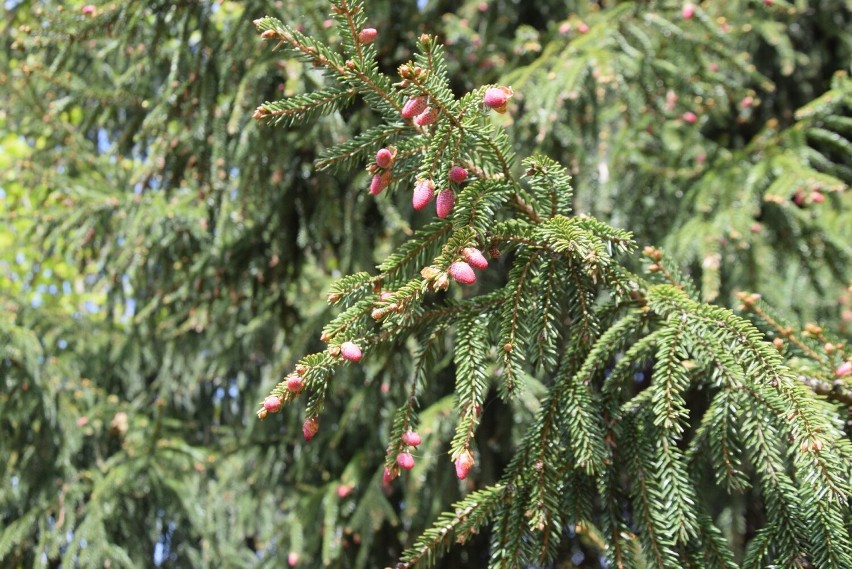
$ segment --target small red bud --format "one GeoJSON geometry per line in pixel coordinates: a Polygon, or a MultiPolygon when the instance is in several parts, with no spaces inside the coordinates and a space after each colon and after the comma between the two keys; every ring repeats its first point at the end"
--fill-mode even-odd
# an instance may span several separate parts
{"type": "Polygon", "coordinates": [[[392,152],[387,148],[382,148],[377,152],[375,161],[378,166],[383,169],[388,169],[393,165],[394,157],[392,152]]]}
{"type": "Polygon", "coordinates": [[[697,120],[697,115],[690,111],[686,111],[688,112],[683,113],[681,117],[681,119],[685,122],[689,124],[694,124],[697,120]]]}
{"type": "Polygon", "coordinates": [[[304,387],[304,383],[303,378],[296,374],[290,374],[287,379],[286,386],[288,390],[292,393],[297,394],[301,392],[304,387]]]}
{"type": "Polygon", "coordinates": [[[422,440],[419,434],[413,431],[408,430],[402,435],[402,440],[406,445],[415,447],[421,444],[422,440]]]}
{"type": "Polygon", "coordinates": [[[303,424],[302,431],[304,437],[306,441],[310,441],[317,433],[319,429],[319,423],[317,419],[312,417],[306,420],[303,424]]]}
{"type": "Polygon", "coordinates": [[[436,203],[436,209],[438,217],[442,219],[446,218],[451,212],[454,206],[455,200],[455,193],[450,189],[443,189],[438,195],[436,203]]]}
{"type": "Polygon", "coordinates": [[[825,197],[821,192],[817,191],[812,191],[810,195],[810,198],[812,202],[817,203],[822,203],[825,201],[825,197]]]}
{"type": "Polygon", "coordinates": [[[467,179],[468,173],[466,169],[460,166],[453,166],[449,173],[449,178],[451,182],[459,184],[464,182],[467,179]]]}
{"type": "Polygon", "coordinates": [[[410,453],[406,452],[402,452],[397,455],[396,461],[398,465],[402,468],[406,470],[411,470],[414,466],[415,462],[413,457],[410,453]]]}
{"type": "Polygon", "coordinates": [[[588,32],[590,28],[589,27],[585,22],[581,22],[578,26],[578,29],[577,27],[579,33],[584,34],[588,32]]]}
{"type": "Polygon", "coordinates": [[[455,463],[457,477],[461,480],[465,480],[474,464],[474,459],[469,450],[465,450],[458,458],[455,463]]]}
{"type": "Polygon", "coordinates": [[[477,249],[472,247],[468,247],[463,249],[462,253],[466,261],[475,268],[482,270],[486,269],[488,267],[488,263],[483,254],[477,249]]]}
{"type": "Polygon", "coordinates": [[[360,31],[358,36],[359,42],[366,45],[372,43],[376,39],[377,35],[377,30],[374,28],[365,28],[360,31]]]}
{"type": "Polygon", "coordinates": [[[438,110],[432,107],[427,107],[423,112],[414,117],[414,123],[418,126],[427,126],[435,123],[438,117],[438,110]]]}
{"type": "Polygon", "coordinates": [[[271,413],[275,413],[279,412],[282,406],[281,400],[278,396],[270,395],[264,401],[264,408],[267,412],[271,413]]]}
{"type": "Polygon", "coordinates": [[[362,352],[360,348],[352,342],[348,341],[341,344],[340,349],[340,355],[345,359],[352,362],[359,362],[362,357],[362,352]]]}
{"type": "Polygon", "coordinates": [[[96,9],[94,5],[88,4],[90,5],[87,5],[83,6],[81,10],[84,15],[91,15],[95,13],[96,9]]]}
{"type": "Polygon", "coordinates": [[[487,89],[483,97],[483,101],[486,106],[501,114],[506,112],[507,103],[514,93],[510,87],[500,87],[494,87],[487,89]]]}
{"type": "Polygon", "coordinates": [[[449,268],[448,272],[451,277],[457,281],[464,284],[471,284],[476,281],[476,277],[470,265],[467,262],[459,261],[452,264],[449,268]]]}
{"type": "Polygon", "coordinates": [[[689,2],[683,5],[682,10],[682,17],[687,20],[690,20],[693,16],[695,12],[695,5],[689,2]]]}
{"type": "Polygon", "coordinates": [[[426,110],[428,103],[427,97],[423,96],[415,97],[408,100],[403,107],[401,114],[403,118],[409,119],[413,118],[426,110]]]}
{"type": "Polygon", "coordinates": [[[414,189],[412,200],[413,208],[418,211],[423,209],[431,202],[434,197],[434,183],[429,179],[418,181],[414,189]]]}
{"type": "Polygon", "coordinates": [[[843,377],[847,375],[852,375],[852,361],[846,361],[837,368],[835,372],[836,377],[843,377]]]}
{"type": "Polygon", "coordinates": [[[294,552],[290,552],[288,555],[287,560],[289,567],[295,567],[299,562],[300,558],[299,554],[294,552]]]}

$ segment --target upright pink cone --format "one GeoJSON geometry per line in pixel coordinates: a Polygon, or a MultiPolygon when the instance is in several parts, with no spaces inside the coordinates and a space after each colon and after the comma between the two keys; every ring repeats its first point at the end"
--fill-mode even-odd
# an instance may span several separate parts
{"type": "Polygon", "coordinates": [[[483,97],[483,104],[501,114],[506,112],[508,100],[513,96],[512,88],[500,86],[487,89],[483,97]]]}
{"type": "Polygon", "coordinates": [[[413,431],[408,430],[404,433],[402,437],[402,442],[409,446],[418,446],[421,444],[422,440],[419,434],[413,431]]]}
{"type": "Polygon", "coordinates": [[[475,268],[482,270],[486,269],[488,267],[488,263],[481,251],[472,247],[468,247],[463,249],[462,253],[466,261],[475,268]]]}
{"type": "Polygon", "coordinates": [[[454,263],[449,267],[448,272],[451,277],[457,281],[464,284],[471,284],[476,281],[476,277],[472,268],[467,262],[459,261],[454,263]]]}
{"type": "Polygon", "coordinates": [[[459,184],[463,182],[467,179],[468,173],[466,169],[460,166],[453,166],[449,172],[449,176],[450,181],[459,184]]]}
{"type": "Polygon", "coordinates": [[[282,401],[278,396],[270,395],[264,401],[264,409],[271,413],[276,413],[281,410],[282,405],[282,401]]]}
{"type": "Polygon", "coordinates": [[[441,191],[438,195],[436,203],[436,209],[438,217],[442,219],[446,218],[452,211],[455,201],[455,193],[450,189],[448,188],[441,191]]]}
{"type": "Polygon", "coordinates": [[[421,180],[416,184],[412,198],[412,204],[414,209],[419,211],[423,209],[431,202],[434,197],[434,183],[429,179],[421,180]]]}
{"type": "Polygon", "coordinates": [[[428,105],[428,99],[424,96],[420,96],[418,97],[414,97],[410,99],[405,103],[401,112],[402,117],[408,119],[414,118],[416,116],[425,111],[428,105]]]}
{"type": "Polygon", "coordinates": [[[340,353],[343,358],[349,361],[354,362],[359,362],[362,357],[362,351],[357,345],[350,341],[348,341],[341,344],[340,349],[340,353]]]}

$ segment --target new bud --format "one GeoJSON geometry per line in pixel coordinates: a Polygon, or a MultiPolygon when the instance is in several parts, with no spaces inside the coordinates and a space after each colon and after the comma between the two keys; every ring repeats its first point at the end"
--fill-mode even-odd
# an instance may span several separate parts
{"type": "Polygon", "coordinates": [[[432,107],[427,107],[423,112],[417,115],[414,119],[414,123],[418,126],[427,126],[435,123],[438,117],[438,110],[432,107]]]}
{"type": "Polygon", "coordinates": [[[443,189],[438,195],[436,205],[437,216],[442,219],[446,218],[452,211],[455,201],[455,193],[450,189],[443,189]]]}
{"type": "Polygon", "coordinates": [[[340,355],[345,359],[352,362],[359,362],[362,357],[362,352],[360,348],[352,342],[348,341],[341,344],[340,349],[340,355]]]}
{"type": "Polygon", "coordinates": [[[683,121],[689,124],[694,124],[697,120],[697,115],[690,111],[686,111],[688,112],[683,113],[681,117],[683,121]]]}
{"type": "Polygon", "coordinates": [[[476,277],[470,265],[467,262],[459,261],[452,264],[449,269],[448,272],[451,277],[457,281],[464,284],[472,284],[476,282],[476,277]]]}
{"type": "Polygon", "coordinates": [[[688,2],[683,5],[682,10],[682,17],[687,20],[690,20],[693,16],[695,12],[695,8],[694,4],[688,2]]]}
{"type": "Polygon", "coordinates": [[[837,368],[835,372],[836,377],[843,377],[852,374],[852,361],[846,361],[837,368]]]}
{"type": "Polygon", "coordinates": [[[509,87],[504,87],[493,87],[486,90],[483,99],[483,104],[499,113],[505,113],[508,101],[513,95],[513,90],[509,87]]]}
{"type": "Polygon", "coordinates": [[[378,195],[390,184],[392,176],[390,171],[386,171],[381,174],[375,174],[371,181],[369,192],[372,195],[378,195]]]}
{"type": "Polygon", "coordinates": [[[449,178],[451,182],[459,184],[464,182],[467,179],[468,173],[466,169],[460,166],[453,166],[449,173],[449,178]]]}
{"type": "Polygon", "coordinates": [[[488,267],[488,263],[481,251],[472,247],[468,247],[463,249],[462,253],[466,261],[475,268],[482,270],[486,269],[488,267]]]}
{"type": "Polygon", "coordinates": [[[461,480],[465,480],[474,464],[474,458],[469,450],[465,450],[458,458],[455,463],[457,477],[461,480]]]}
{"type": "Polygon", "coordinates": [[[414,97],[408,100],[403,107],[401,114],[403,118],[409,119],[413,118],[426,110],[428,103],[426,96],[420,96],[418,97],[414,97]]]}
{"type": "Polygon", "coordinates": [[[376,39],[377,35],[377,30],[374,28],[363,28],[359,33],[358,38],[360,43],[366,45],[372,43],[376,39]]]}
{"type": "Polygon", "coordinates": [[[419,434],[413,431],[408,430],[404,433],[402,437],[403,443],[409,446],[413,446],[415,447],[421,444],[422,440],[419,434]]]}
{"type": "Polygon", "coordinates": [[[303,378],[296,374],[291,374],[287,376],[286,388],[292,393],[297,394],[301,392],[304,387],[304,383],[303,378]]]}
{"type": "Polygon", "coordinates": [[[396,461],[398,465],[402,468],[406,470],[411,470],[414,466],[415,462],[413,457],[410,453],[406,452],[402,452],[397,455],[396,461]]]}
{"type": "Polygon", "coordinates": [[[317,434],[319,427],[319,423],[317,419],[312,417],[306,420],[303,424],[302,431],[304,437],[306,441],[310,441],[317,434]]]}
{"type": "Polygon", "coordinates": [[[434,197],[434,183],[429,179],[418,181],[414,189],[412,200],[413,208],[418,211],[423,209],[431,202],[434,197]]]}
{"type": "Polygon", "coordinates": [[[390,149],[386,148],[382,148],[377,152],[375,161],[378,166],[383,169],[388,169],[392,167],[395,158],[394,154],[390,149]]]}
{"type": "Polygon", "coordinates": [[[265,398],[263,405],[266,411],[270,413],[275,413],[279,412],[282,406],[282,400],[277,396],[271,395],[265,398]]]}

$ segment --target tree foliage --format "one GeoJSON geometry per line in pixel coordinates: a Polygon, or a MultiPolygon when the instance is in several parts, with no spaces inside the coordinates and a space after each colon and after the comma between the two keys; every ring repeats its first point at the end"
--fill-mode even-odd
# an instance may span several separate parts
{"type": "Polygon", "coordinates": [[[11,566],[78,565],[252,566],[270,564],[347,567],[397,566],[852,567],[848,367],[850,123],[850,7],[841,1],[705,3],[686,9],[670,3],[393,3],[321,2],[124,3],[59,9],[23,2],[12,6],[4,48],[3,176],[0,210],[4,220],[0,378],[0,449],[8,459],[0,471],[0,561],[11,566]],[[455,196],[449,215],[412,211],[412,189],[425,179],[455,196]],[[404,118],[406,104],[423,96],[431,116],[404,118]],[[375,163],[381,147],[392,149],[392,166],[375,163]],[[488,269],[466,272],[480,261],[470,250],[486,254],[488,269]],[[450,178],[454,165],[466,169],[466,179],[450,178]]]}

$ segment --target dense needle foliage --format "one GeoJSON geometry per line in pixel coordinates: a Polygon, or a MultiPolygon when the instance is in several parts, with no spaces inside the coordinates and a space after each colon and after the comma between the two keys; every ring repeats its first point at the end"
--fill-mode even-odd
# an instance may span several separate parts
{"type": "Polygon", "coordinates": [[[14,1],[7,17],[0,86],[9,103],[0,114],[2,249],[0,253],[0,453],[0,563],[11,566],[372,566],[852,567],[849,418],[852,396],[849,348],[852,118],[850,7],[844,2],[633,3],[371,2],[118,3],[92,6],[14,1]],[[446,193],[414,212],[411,193],[426,180],[455,198],[450,212],[446,193]],[[419,96],[430,110],[407,118],[406,105],[419,96]]]}

